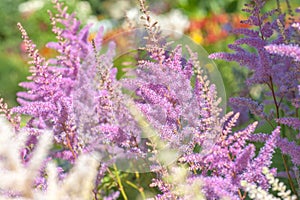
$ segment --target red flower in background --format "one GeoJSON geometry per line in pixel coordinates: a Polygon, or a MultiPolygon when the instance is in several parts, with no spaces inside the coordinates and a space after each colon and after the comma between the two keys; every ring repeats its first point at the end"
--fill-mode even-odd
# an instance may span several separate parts
{"type": "Polygon", "coordinates": [[[238,14],[233,15],[223,14],[213,14],[211,15],[201,19],[195,18],[190,20],[190,26],[188,32],[188,33],[196,43],[206,45],[212,44],[225,39],[233,29],[238,28],[244,28],[248,27],[248,25],[240,23],[241,19],[242,19],[241,15],[236,15],[238,14]]]}

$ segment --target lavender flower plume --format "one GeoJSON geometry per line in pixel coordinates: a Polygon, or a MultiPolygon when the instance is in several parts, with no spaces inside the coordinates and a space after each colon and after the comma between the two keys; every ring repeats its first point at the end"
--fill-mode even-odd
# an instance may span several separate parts
{"type": "MultiPolygon", "coordinates": [[[[205,177],[210,177],[221,178],[226,177],[235,188],[231,190],[230,194],[237,195],[239,190],[242,189],[240,185],[240,180],[249,180],[250,183],[256,183],[263,188],[268,188],[268,183],[262,172],[262,167],[265,166],[270,167],[272,156],[279,137],[280,129],[278,128],[274,130],[271,136],[266,136],[266,144],[260,151],[257,157],[254,157],[255,153],[255,145],[247,143],[254,131],[257,124],[253,124],[244,130],[233,133],[228,132],[228,127],[233,126],[233,122],[237,120],[235,117],[239,115],[234,115],[234,117],[230,119],[224,127],[224,132],[220,135],[220,139],[213,148],[212,153],[205,156],[195,153],[185,155],[179,160],[189,163],[191,170],[199,170],[201,175],[205,177]]],[[[208,188],[210,186],[203,186],[208,188]]]]}
{"type": "Polygon", "coordinates": [[[277,122],[281,124],[285,124],[286,125],[294,128],[295,129],[300,130],[300,119],[291,117],[284,117],[286,118],[282,118],[276,119],[277,122]]]}
{"type": "Polygon", "coordinates": [[[287,141],[289,140],[285,138],[281,138],[278,142],[277,145],[281,150],[283,154],[286,154],[290,156],[292,161],[294,165],[299,166],[300,164],[300,156],[298,152],[299,152],[300,148],[300,146],[295,143],[295,141],[287,141]]]}
{"type": "MultiPolygon", "coordinates": [[[[281,2],[277,1],[277,9],[267,12],[263,12],[266,1],[260,0],[255,0],[250,3],[245,5],[244,11],[249,13],[249,18],[240,22],[251,26],[248,28],[235,30],[235,33],[244,35],[244,37],[236,40],[234,43],[228,46],[235,53],[219,53],[211,54],[209,58],[216,59],[221,59],[229,61],[236,61],[243,67],[247,67],[251,72],[247,81],[248,85],[259,84],[263,84],[267,87],[261,92],[261,98],[265,104],[273,106],[275,111],[271,110],[269,114],[264,112],[263,103],[259,103],[244,97],[231,99],[232,103],[248,107],[250,111],[261,119],[265,119],[273,128],[274,117],[277,124],[286,125],[298,130],[298,123],[299,93],[298,89],[299,85],[299,31],[296,19],[289,24],[286,24],[285,14],[281,11],[281,2]],[[251,51],[245,47],[250,47],[251,51]]],[[[261,152],[262,157],[259,156],[252,161],[258,162],[259,159],[265,160],[261,164],[265,163],[269,165],[272,153],[275,146],[281,149],[283,154],[289,154],[294,165],[298,165],[298,155],[293,151],[299,149],[295,141],[290,141],[286,138],[280,138],[274,139],[277,131],[279,133],[278,128],[273,131],[272,136],[261,134],[254,134],[250,136],[250,141],[256,140],[267,141],[265,148],[266,152],[261,152]]],[[[249,175],[255,168],[248,171],[248,175],[253,177],[252,181],[259,179],[261,186],[265,189],[268,185],[266,181],[260,173],[249,175]]],[[[286,171],[289,175],[288,165],[285,156],[283,156],[283,161],[286,167],[286,171]]],[[[293,14],[288,0],[286,1],[289,14],[293,14]]],[[[293,131],[287,127],[282,130],[282,135],[286,137],[286,130],[293,131]]],[[[295,191],[291,178],[289,177],[290,187],[295,191]]],[[[293,139],[298,137],[291,136],[293,139]]]]}
{"type": "MultiPolygon", "coordinates": [[[[147,150],[140,142],[140,130],[131,114],[126,107],[126,102],[121,90],[121,85],[116,78],[117,71],[112,64],[115,54],[115,46],[113,42],[109,43],[106,52],[102,53],[103,28],[101,27],[92,41],[88,40],[91,24],[80,29],[80,21],[76,19],[75,14],[69,14],[62,3],[54,0],[54,6],[58,12],[54,14],[49,12],[52,24],[52,30],[56,35],[57,41],[48,43],[47,47],[56,50],[59,55],[48,60],[42,57],[22,26],[18,25],[27,48],[27,53],[32,60],[29,81],[19,84],[28,91],[17,93],[20,106],[11,109],[13,113],[25,114],[31,117],[24,128],[30,132],[31,136],[27,142],[27,146],[35,146],[38,138],[46,128],[53,130],[55,142],[60,149],[51,153],[51,158],[62,159],[72,165],[76,163],[77,157],[83,153],[87,154],[96,150],[101,151],[103,155],[101,161],[103,165],[109,165],[119,159],[121,160],[143,156],[147,150]]],[[[22,153],[27,162],[35,148],[26,148],[22,153]]],[[[96,184],[94,194],[102,193],[96,184]]],[[[99,184],[106,167],[97,178],[99,184]]],[[[119,165],[122,171],[131,170],[122,165],[119,165]]],[[[44,179],[40,179],[41,186],[44,179]]]]}
{"type": "Polygon", "coordinates": [[[37,129],[53,128],[54,134],[59,136],[62,140],[56,139],[69,148],[69,150],[73,152],[73,157],[77,156],[76,155],[75,151],[76,147],[77,140],[74,130],[74,124],[70,110],[70,97],[68,93],[69,88],[67,88],[71,81],[67,78],[63,77],[59,70],[55,71],[55,68],[49,66],[45,59],[41,57],[37,50],[35,50],[35,46],[29,38],[26,32],[22,26],[18,24],[27,48],[28,55],[33,59],[31,62],[31,71],[32,75],[27,78],[33,82],[28,82],[22,83],[19,85],[25,87],[28,91],[27,93],[23,92],[19,93],[18,101],[21,105],[12,109],[13,113],[19,113],[29,115],[33,118],[27,123],[27,128],[39,128],[37,129]],[[66,135],[62,137],[62,132],[66,135]]]}
{"type": "Polygon", "coordinates": [[[300,60],[300,49],[299,45],[295,44],[291,44],[285,45],[287,44],[281,44],[277,45],[269,45],[265,46],[265,49],[269,52],[273,54],[279,54],[277,55],[292,57],[295,61],[299,62],[300,60]]]}
{"type": "MultiPolygon", "coordinates": [[[[250,85],[257,84],[265,84],[269,87],[277,87],[279,92],[275,91],[276,98],[291,101],[293,101],[300,97],[294,94],[298,85],[299,77],[298,71],[299,65],[293,61],[293,56],[295,60],[297,55],[298,44],[282,44],[294,40],[298,41],[293,35],[297,35],[296,31],[290,27],[284,27],[284,15],[279,15],[277,10],[273,10],[264,13],[263,8],[266,2],[262,0],[255,0],[248,4],[246,4],[243,10],[249,14],[249,18],[240,22],[249,25],[251,28],[238,29],[233,32],[244,35],[244,37],[236,40],[233,44],[227,46],[235,52],[233,53],[229,53],[223,52],[211,54],[209,57],[213,59],[222,59],[228,61],[234,61],[239,63],[241,67],[247,67],[252,72],[246,82],[250,85]],[[280,48],[287,52],[289,48],[292,51],[291,56],[287,57],[274,56],[275,51],[280,48]],[[250,51],[244,46],[252,47],[254,51],[250,51]],[[275,18],[270,19],[271,16],[275,18]]],[[[284,55],[283,51],[280,55],[284,55]]]]}
{"type": "Polygon", "coordinates": [[[272,134],[268,139],[266,142],[265,146],[260,150],[259,154],[251,163],[247,168],[245,173],[244,174],[242,179],[245,180],[252,182],[257,182],[261,187],[265,189],[268,188],[268,183],[262,174],[262,167],[270,167],[270,166],[272,162],[272,157],[276,147],[276,145],[280,135],[280,127],[277,127],[272,133],[272,134]]]}
{"type": "Polygon", "coordinates": [[[267,118],[267,114],[264,111],[264,106],[253,100],[248,98],[241,97],[237,97],[235,98],[230,98],[230,103],[235,104],[233,105],[243,106],[247,107],[250,111],[253,114],[262,118],[262,119],[266,119],[267,118]]]}
{"type": "Polygon", "coordinates": [[[106,53],[101,54],[99,53],[102,46],[103,28],[100,28],[94,40],[90,43],[88,39],[90,24],[80,30],[80,21],[76,19],[74,14],[68,14],[66,8],[59,1],[54,1],[54,5],[58,13],[54,15],[50,13],[53,29],[58,41],[48,43],[47,47],[55,49],[59,55],[46,61],[45,58],[42,58],[22,26],[18,25],[27,48],[28,55],[32,59],[31,76],[27,79],[32,82],[26,82],[19,84],[28,91],[18,93],[18,101],[21,105],[12,109],[14,113],[26,114],[32,117],[25,127],[32,129],[44,129],[49,128],[54,131],[54,137],[57,143],[65,147],[64,152],[57,153],[56,155],[68,160],[74,160],[79,153],[83,151],[90,151],[95,145],[101,141],[115,141],[120,145],[128,147],[132,145],[130,141],[133,137],[138,138],[138,130],[134,129],[134,125],[131,121],[129,113],[121,105],[117,106],[122,101],[115,78],[116,72],[112,65],[115,45],[111,43],[106,53]],[[126,124],[120,122],[125,120],[131,123],[126,124]],[[105,129],[108,125],[114,129],[105,129]],[[127,116],[127,120],[120,118],[127,116]],[[88,122],[89,118],[94,119],[88,122]],[[119,131],[111,131],[116,129],[119,131]]]}
{"type": "Polygon", "coordinates": [[[0,98],[0,116],[4,115],[9,122],[13,125],[16,131],[18,131],[20,129],[20,125],[21,119],[20,115],[16,115],[14,116],[12,111],[8,107],[8,105],[4,102],[3,98],[0,98]],[[2,112],[3,114],[1,114],[2,112]]]}

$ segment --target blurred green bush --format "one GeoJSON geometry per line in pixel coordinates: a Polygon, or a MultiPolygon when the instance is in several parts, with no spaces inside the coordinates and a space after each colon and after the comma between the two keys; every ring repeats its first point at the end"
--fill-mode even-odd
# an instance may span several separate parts
{"type": "Polygon", "coordinates": [[[17,105],[15,100],[16,96],[16,92],[20,91],[21,88],[18,85],[19,82],[25,81],[26,77],[28,74],[28,69],[26,66],[26,64],[18,55],[5,53],[1,53],[0,56],[0,97],[3,97],[5,100],[9,105],[9,106],[13,106],[17,105]]]}

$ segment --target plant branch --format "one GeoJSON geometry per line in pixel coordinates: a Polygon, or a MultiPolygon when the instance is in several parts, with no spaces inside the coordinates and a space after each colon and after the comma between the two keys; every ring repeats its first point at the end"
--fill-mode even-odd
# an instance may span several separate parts
{"type": "Polygon", "coordinates": [[[128,200],[128,198],[125,192],[121,179],[118,173],[118,171],[115,163],[113,166],[113,167],[115,171],[115,175],[117,179],[117,182],[119,186],[120,191],[124,199],[124,200],[128,200]]]}

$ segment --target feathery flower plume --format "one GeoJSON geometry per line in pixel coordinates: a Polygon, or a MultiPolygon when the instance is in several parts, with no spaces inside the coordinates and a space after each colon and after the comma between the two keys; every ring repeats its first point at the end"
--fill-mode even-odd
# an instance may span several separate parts
{"type": "Polygon", "coordinates": [[[296,43],[295,45],[291,44],[288,45],[284,44],[280,44],[278,45],[269,45],[265,46],[265,49],[269,52],[273,54],[278,54],[282,56],[286,56],[291,57],[296,61],[299,62],[300,60],[300,48],[296,43]]]}

